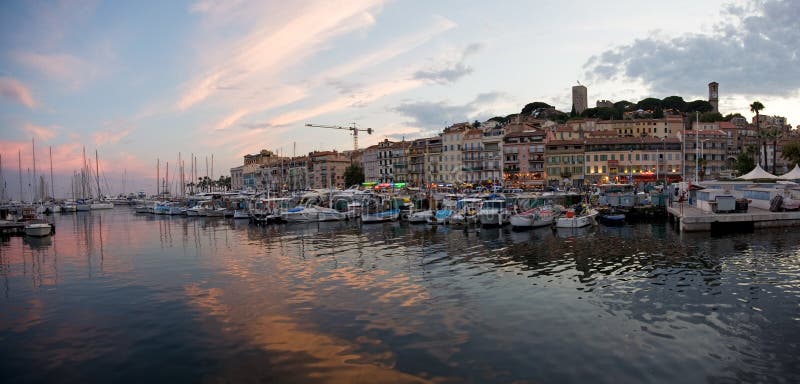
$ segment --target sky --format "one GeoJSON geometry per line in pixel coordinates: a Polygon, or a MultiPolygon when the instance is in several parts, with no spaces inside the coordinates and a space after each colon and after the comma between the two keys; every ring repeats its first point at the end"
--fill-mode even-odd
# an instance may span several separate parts
{"type": "Polygon", "coordinates": [[[766,107],[761,114],[786,116],[793,125],[800,124],[800,1],[673,1],[664,6],[632,1],[528,1],[251,1],[144,1],[136,2],[108,1],[0,1],[0,153],[7,194],[18,199],[21,157],[23,195],[30,195],[34,142],[37,174],[48,174],[51,149],[56,196],[66,196],[72,188],[68,176],[81,168],[83,148],[92,162],[96,150],[106,192],[155,191],[156,163],[160,161],[162,178],[168,161],[171,175],[177,175],[177,157],[197,156],[201,176],[213,156],[214,179],[242,163],[242,155],[268,149],[286,156],[317,150],[351,150],[352,138],[347,131],[306,127],[305,123],[373,128],[373,135],[359,135],[360,148],[385,139],[406,140],[433,135],[449,124],[517,113],[527,102],[545,101],[567,112],[571,107],[571,87],[579,82],[587,86],[590,107],[598,99],[637,101],[646,97],[683,96],[686,100],[707,99],[707,83],[718,81],[722,114],[738,112],[750,118],[749,103],[759,99],[766,107]]]}

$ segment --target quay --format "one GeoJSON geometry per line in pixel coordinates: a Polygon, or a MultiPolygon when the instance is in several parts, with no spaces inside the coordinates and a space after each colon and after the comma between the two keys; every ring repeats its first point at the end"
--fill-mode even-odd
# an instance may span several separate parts
{"type": "Polygon", "coordinates": [[[24,222],[0,222],[0,234],[7,235],[24,234],[24,230],[25,224],[24,222]]]}
{"type": "Polygon", "coordinates": [[[751,231],[755,229],[768,228],[800,226],[800,211],[776,212],[750,206],[746,212],[738,213],[718,213],[705,211],[685,203],[674,203],[666,209],[670,222],[674,223],[682,232],[715,231],[733,230],[738,231],[751,231]]]}

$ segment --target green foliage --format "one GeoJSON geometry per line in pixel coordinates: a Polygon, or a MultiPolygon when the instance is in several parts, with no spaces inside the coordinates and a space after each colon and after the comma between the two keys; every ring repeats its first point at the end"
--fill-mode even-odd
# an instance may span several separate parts
{"type": "Polygon", "coordinates": [[[360,165],[354,164],[347,167],[344,174],[345,186],[359,185],[365,181],[365,178],[363,170],[360,165]]]}
{"type": "Polygon", "coordinates": [[[739,175],[743,175],[749,172],[755,168],[755,161],[751,153],[752,153],[753,148],[749,148],[749,150],[742,151],[738,156],[734,164],[734,168],[738,173],[739,175]]]}
{"type": "Polygon", "coordinates": [[[586,108],[581,115],[582,117],[591,118],[596,118],[602,120],[611,120],[615,118],[616,111],[612,108],[604,107],[598,108],[586,108]]]}
{"type": "Polygon", "coordinates": [[[655,119],[659,119],[664,118],[664,114],[662,108],[658,107],[660,108],[656,108],[653,113],[653,118],[655,119]]]}
{"type": "Polygon", "coordinates": [[[479,128],[481,124],[478,120],[476,120],[472,123],[472,127],[475,128],[479,128]]]}
{"type": "Polygon", "coordinates": [[[790,163],[790,169],[794,167],[795,164],[800,164],[800,140],[796,140],[783,145],[781,157],[785,160],[790,163]]]}
{"type": "Polygon", "coordinates": [[[687,103],[685,112],[693,113],[698,112],[702,113],[712,111],[713,107],[708,101],[704,100],[695,100],[687,103]]]}
{"type": "Polygon", "coordinates": [[[739,113],[735,113],[731,114],[729,113],[723,117],[723,121],[731,121],[733,118],[738,117],[744,117],[739,113]]]}
{"type": "Polygon", "coordinates": [[[552,106],[546,103],[536,101],[538,102],[534,102],[526,104],[523,108],[521,112],[521,114],[525,115],[529,115],[535,110],[541,108],[552,108],[552,106]]]}
{"type": "Polygon", "coordinates": [[[723,121],[724,119],[722,115],[720,113],[711,111],[709,112],[705,112],[701,114],[699,118],[701,122],[712,122],[723,121]]]}
{"type": "Polygon", "coordinates": [[[670,96],[665,98],[661,101],[661,105],[663,109],[673,109],[682,112],[686,110],[687,104],[682,97],[678,96],[670,96]]]}
{"type": "MultiPolygon", "coordinates": [[[[495,121],[501,124],[505,124],[508,122],[509,118],[507,117],[496,116],[491,118],[487,120],[490,121],[495,121]]],[[[509,116],[511,116],[510,114],[509,116]]]]}
{"type": "Polygon", "coordinates": [[[636,106],[638,109],[654,111],[662,107],[662,100],[655,98],[647,98],[638,102],[636,106]]]}
{"type": "Polygon", "coordinates": [[[758,101],[754,101],[754,102],[750,104],[750,111],[754,113],[758,116],[761,110],[765,109],[765,107],[762,103],[758,101]]]}

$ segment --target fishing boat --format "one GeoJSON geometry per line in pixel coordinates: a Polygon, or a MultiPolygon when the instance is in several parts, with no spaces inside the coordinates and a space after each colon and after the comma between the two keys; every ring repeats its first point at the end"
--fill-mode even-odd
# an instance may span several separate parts
{"type": "Polygon", "coordinates": [[[588,226],[595,222],[595,218],[598,214],[598,211],[592,208],[588,209],[580,208],[577,209],[573,208],[566,211],[564,215],[556,220],[556,227],[561,228],[578,228],[588,226]]]}
{"type": "Polygon", "coordinates": [[[509,221],[513,228],[534,228],[552,225],[561,212],[552,207],[536,207],[511,216],[509,221]]]}
{"type": "Polygon", "coordinates": [[[410,214],[408,218],[408,222],[414,224],[419,224],[428,222],[429,218],[433,216],[433,211],[429,210],[425,210],[419,211],[410,214]]]}
{"type": "Polygon", "coordinates": [[[429,216],[427,222],[434,225],[440,224],[441,225],[447,224],[448,220],[453,214],[455,210],[447,209],[438,209],[433,215],[429,216]]]}
{"type": "Polygon", "coordinates": [[[451,215],[448,221],[448,224],[453,225],[468,225],[477,223],[479,221],[477,214],[481,207],[483,200],[478,198],[464,198],[457,201],[456,212],[451,215]]]}
{"type": "Polygon", "coordinates": [[[506,199],[498,199],[494,198],[483,202],[477,216],[482,226],[502,226],[509,223],[510,214],[506,206],[506,199]]]}
{"type": "Polygon", "coordinates": [[[398,202],[385,195],[378,194],[367,196],[362,202],[362,212],[361,217],[362,223],[378,223],[398,220],[400,211],[398,202]]]}

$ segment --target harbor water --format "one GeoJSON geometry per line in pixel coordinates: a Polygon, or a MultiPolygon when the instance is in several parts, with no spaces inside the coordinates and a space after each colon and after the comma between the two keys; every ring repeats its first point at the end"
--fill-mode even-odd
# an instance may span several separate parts
{"type": "Polygon", "coordinates": [[[281,382],[393,383],[402,382],[705,383],[800,382],[800,231],[790,228],[763,230],[745,234],[676,233],[667,223],[648,223],[615,227],[596,226],[577,230],[544,228],[516,233],[510,227],[468,230],[399,223],[360,225],[356,222],[258,226],[222,218],[185,218],[136,214],[128,208],[52,216],[58,231],[48,238],[9,237],[0,241],[0,381],[4,383],[281,382]]]}

